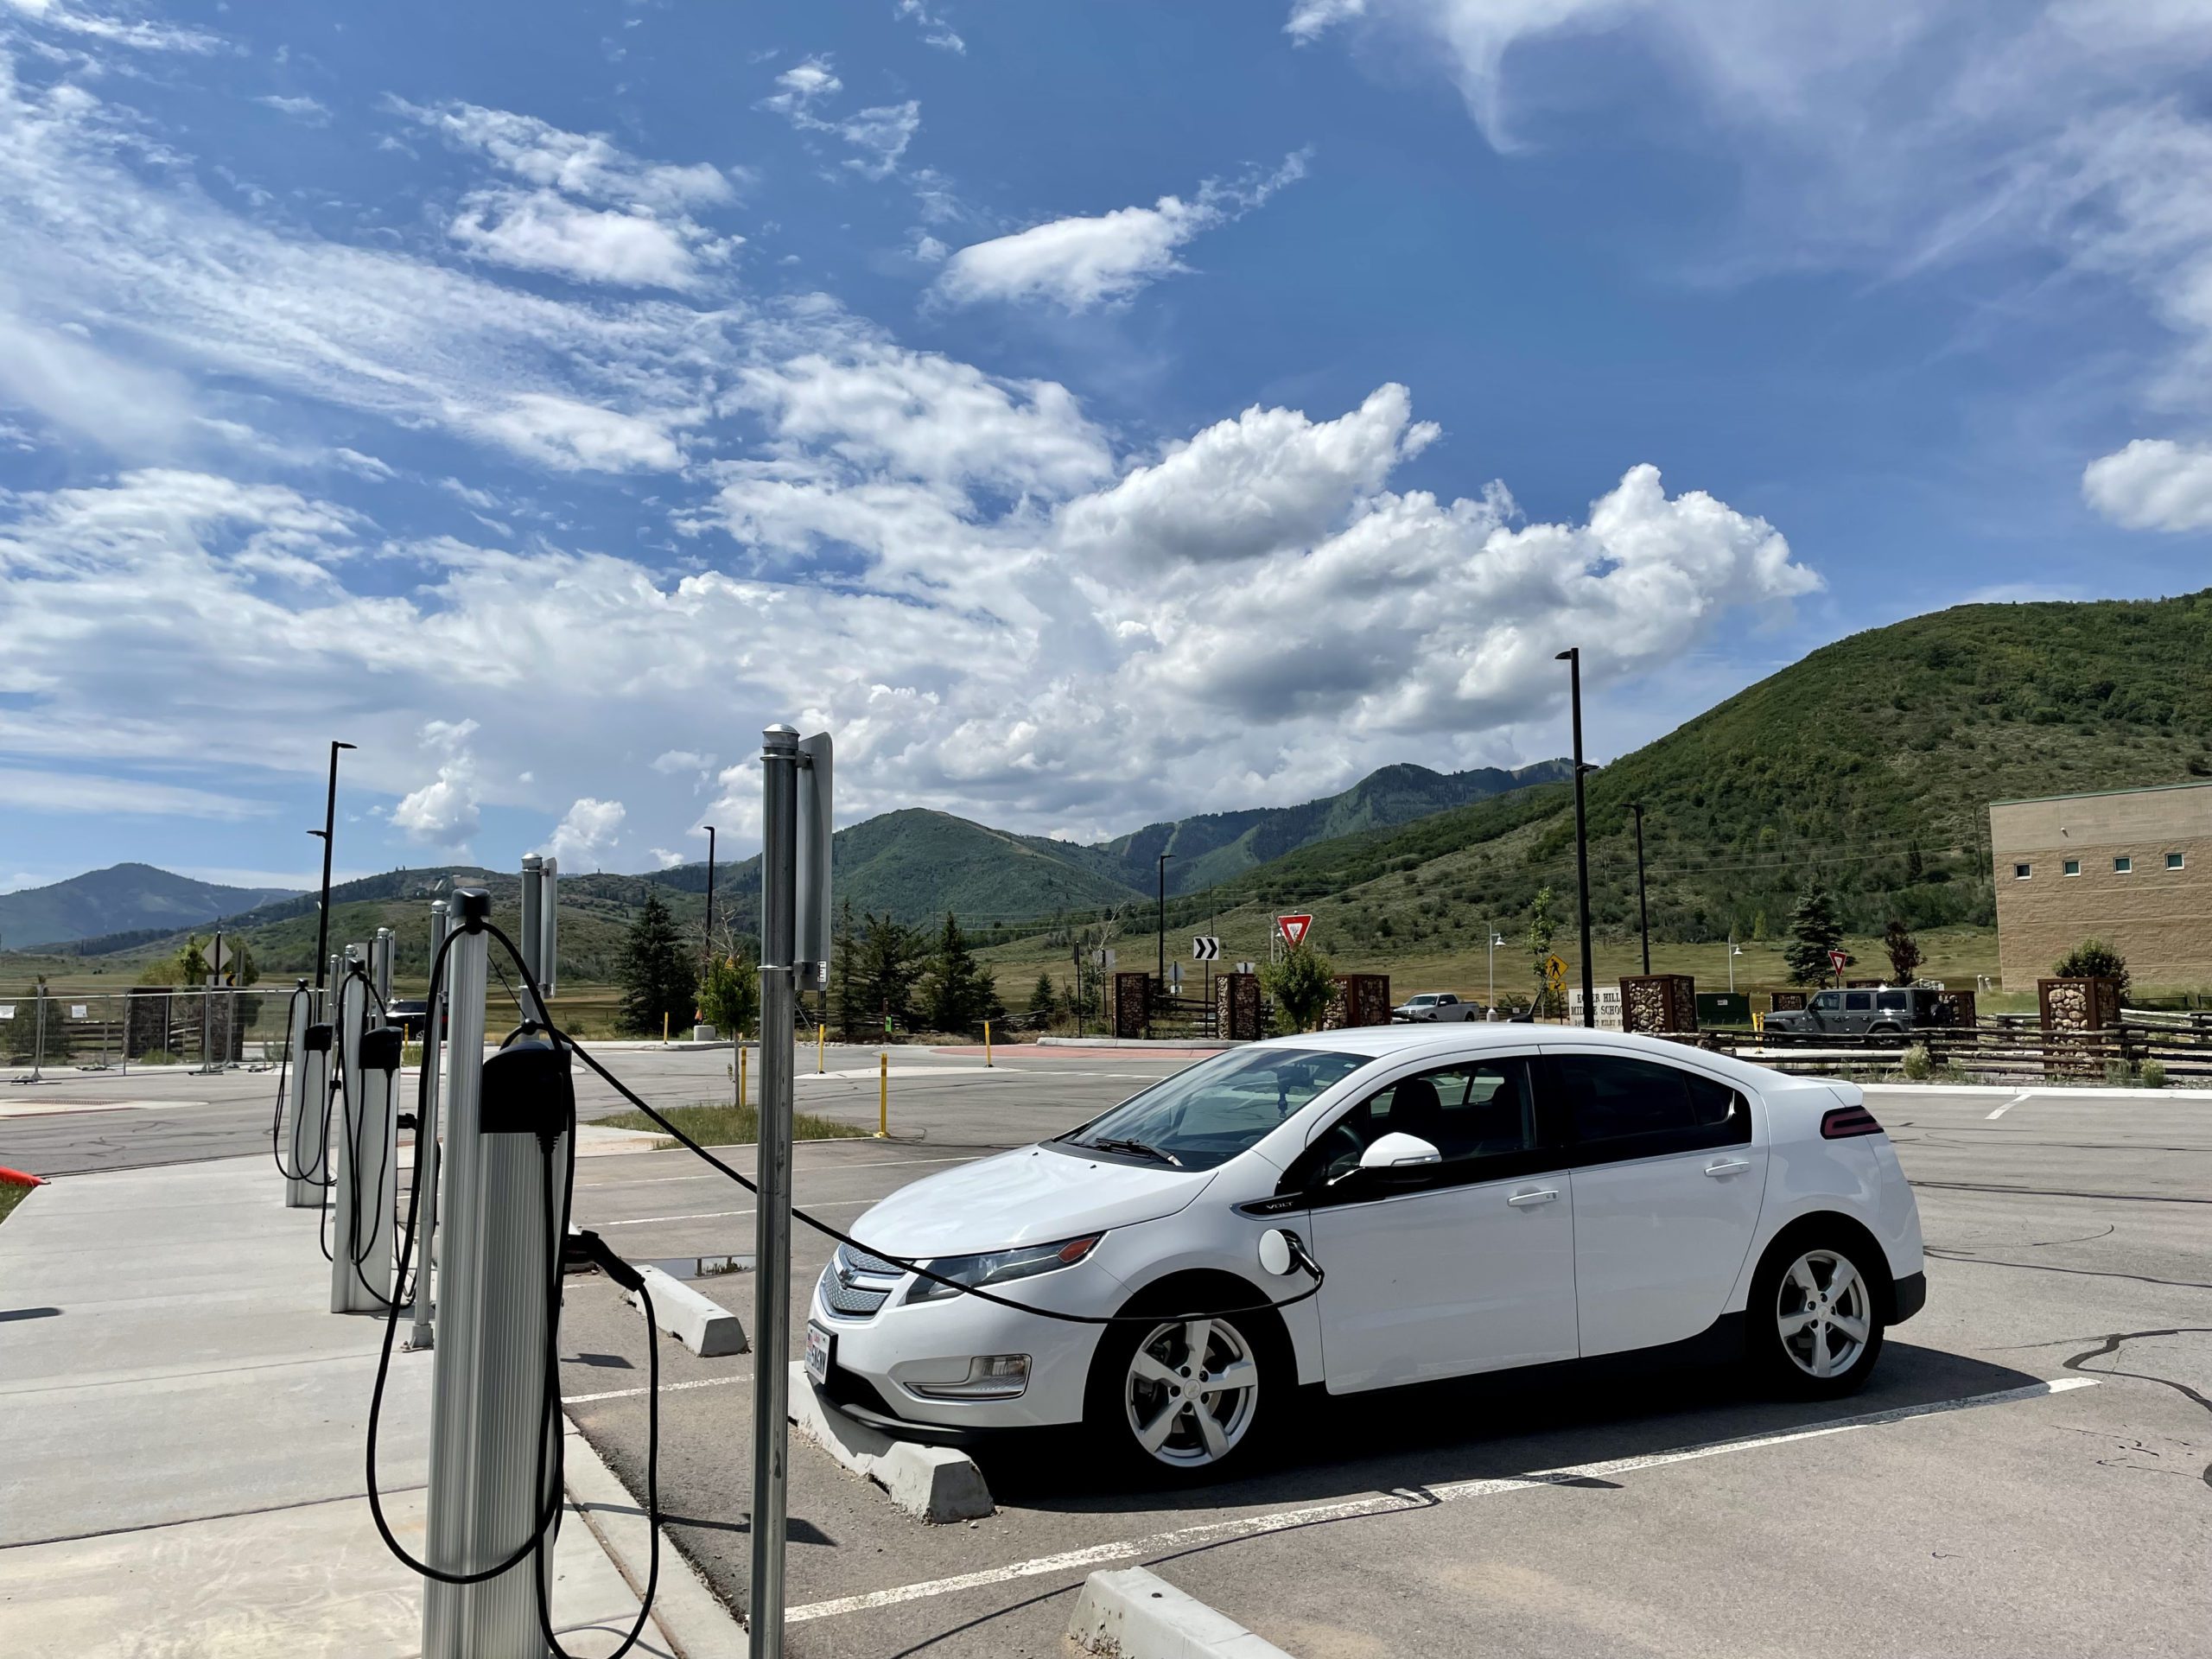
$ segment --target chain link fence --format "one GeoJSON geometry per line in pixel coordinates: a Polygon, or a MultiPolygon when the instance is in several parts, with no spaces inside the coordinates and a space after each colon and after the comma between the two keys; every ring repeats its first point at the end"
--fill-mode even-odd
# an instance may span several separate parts
{"type": "Polygon", "coordinates": [[[33,1072],[171,1067],[203,1071],[238,1067],[259,1070],[283,1062],[289,1035],[289,989],[283,987],[245,988],[133,988],[116,992],[0,991],[0,1066],[27,1077],[33,1072]]]}

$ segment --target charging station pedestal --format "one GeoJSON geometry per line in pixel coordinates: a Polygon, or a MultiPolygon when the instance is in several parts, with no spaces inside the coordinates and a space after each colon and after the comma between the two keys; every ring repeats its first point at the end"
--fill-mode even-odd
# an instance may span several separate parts
{"type": "MultiPolygon", "coordinates": [[[[541,1142],[554,1068],[565,1081],[567,1055],[547,1046],[513,1046],[484,1059],[488,893],[468,888],[454,893],[448,925],[462,932],[447,956],[448,1013],[442,1166],[444,1243],[435,1311],[426,1561],[444,1573],[479,1573],[496,1565],[530,1536],[550,1503],[561,1418],[547,1410],[550,1350],[556,1333],[559,1240],[565,1236],[566,1128],[541,1142]]],[[[422,1659],[543,1659],[546,1649],[537,1623],[537,1560],[551,1562],[550,1541],[542,1552],[479,1584],[425,1583],[422,1659]]]]}
{"type": "Polygon", "coordinates": [[[382,1027],[353,1033],[346,1070],[359,1080],[359,1096],[349,1105],[348,1122],[340,1139],[333,1227],[331,1311],[334,1313],[381,1312],[398,1294],[394,1274],[397,1139],[393,1100],[400,1061],[401,1033],[394,1028],[382,1027]]]}
{"type": "Polygon", "coordinates": [[[327,1155],[325,1110],[327,1101],[333,1029],[329,1024],[318,1022],[303,1026],[295,1060],[296,1079],[289,1123],[279,1144],[290,1172],[286,1179],[286,1207],[320,1210],[324,1204],[327,1155]]]}

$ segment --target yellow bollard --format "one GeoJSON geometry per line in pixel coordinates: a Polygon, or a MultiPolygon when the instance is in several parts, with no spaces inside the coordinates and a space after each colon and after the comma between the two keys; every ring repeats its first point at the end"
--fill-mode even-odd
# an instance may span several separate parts
{"type": "Polygon", "coordinates": [[[668,1012],[664,1010],[664,1045],[666,1046],[670,1040],[670,1024],[671,1017],[668,1012]]]}
{"type": "Polygon", "coordinates": [[[888,1056],[887,1052],[880,1054],[880,1101],[879,1128],[874,1138],[888,1138],[888,1056]]]}
{"type": "Polygon", "coordinates": [[[817,1024],[817,1074],[823,1074],[825,1067],[826,1039],[826,1024],[817,1024]]]}
{"type": "Polygon", "coordinates": [[[984,1043],[986,1053],[986,1066],[993,1066],[991,1023],[987,1020],[983,1024],[984,1043]]]}

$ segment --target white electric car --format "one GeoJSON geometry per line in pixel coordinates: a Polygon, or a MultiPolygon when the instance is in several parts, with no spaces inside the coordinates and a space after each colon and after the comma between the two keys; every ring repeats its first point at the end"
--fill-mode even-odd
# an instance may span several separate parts
{"type": "Polygon", "coordinates": [[[1877,1362],[1885,1328],[1919,1311],[1926,1286],[1917,1209],[1891,1146],[1853,1085],[1802,1079],[1664,1040],[1580,1030],[1497,1024],[1376,1027],[1280,1039],[1230,1050],[1160,1082],[1064,1136],[918,1180],[868,1211],[817,1284],[806,1333],[809,1370],[830,1397],[864,1417],[903,1428],[971,1430],[1081,1423],[1141,1468],[1211,1475],[1250,1450],[1306,1383],[1339,1394],[1638,1351],[1738,1353],[1786,1391],[1824,1396],[1855,1389],[1877,1362]]]}

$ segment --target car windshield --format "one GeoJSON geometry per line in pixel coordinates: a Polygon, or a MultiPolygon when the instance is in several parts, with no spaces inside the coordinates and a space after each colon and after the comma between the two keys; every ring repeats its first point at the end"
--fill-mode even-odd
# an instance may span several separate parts
{"type": "Polygon", "coordinates": [[[1371,1056],[1270,1046],[1235,1050],[1197,1065],[1141,1093],[1060,1139],[1065,1144],[1123,1152],[1193,1170],[1214,1168],[1252,1146],[1324,1091],[1369,1062],[1371,1056]]]}

